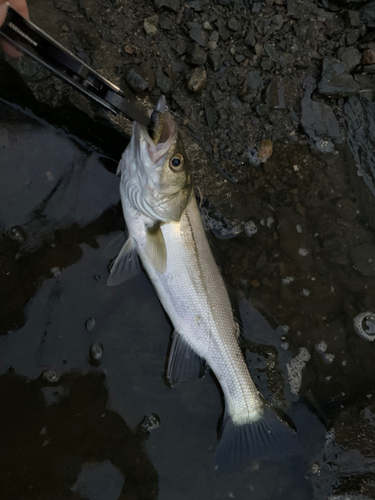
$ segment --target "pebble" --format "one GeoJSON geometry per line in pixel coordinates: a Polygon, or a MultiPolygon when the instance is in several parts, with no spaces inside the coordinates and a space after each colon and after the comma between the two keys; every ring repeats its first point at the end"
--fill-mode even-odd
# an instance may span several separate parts
{"type": "Polygon", "coordinates": [[[48,370],[47,370],[42,373],[42,377],[46,382],[51,383],[56,383],[59,381],[60,377],[59,373],[55,370],[50,369],[48,370]]]}
{"type": "Polygon", "coordinates": [[[255,90],[259,87],[260,87],[263,81],[261,77],[257,71],[250,71],[248,75],[248,79],[247,80],[248,86],[251,90],[255,90]]]}
{"type": "MultiPolygon", "coordinates": [[[[349,48],[345,49],[341,56],[341,59],[345,66],[348,72],[350,73],[361,63],[361,59],[362,57],[360,52],[354,47],[347,47],[349,48]]],[[[374,55],[375,57],[375,52],[374,55]]],[[[375,58],[374,61],[375,63],[375,58]]]]}
{"type": "Polygon", "coordinates": [[[262,160],[262,162],[266,162],[272,155],[273,151],[273,143],[271,140],[267,139],[263,139],[260,146],[258,155],[262,160]]]}
{"type": "Polygon", "coordinates": [[[150,414],[145,416],[143,420],[140,425],[142,430],[143,431],[147,433],[148,433],[156,429],[160,426],[160,418],[156,413],[152,413],[150,414]]]}
{"type": "Polygon", "coordinates": [[[187,52],[189,56],[189,60],[193,65],[202,66],[206,63],[207,59],[207,54],[198,44],[194,43],[187,51],[187,52]]]}
{"type": "Polygon", "coordinates": [[[139,93],[143,92],[148,89],[149,84],[148,81],[147,74],[141,67],[137,66],[130,66],[125,72],[125,80],[128,85],[134,92],[139,93]]]}
{"type": "Polygon", "coordinates": [[[155,79],[157,87],[160,89],[163,94],[168,94],[172,91],[173,85],[173,83],[171,79],[167,76],[164,73],[161,69],[156,69],[155,72],[155,79]]]}
{"type": "Polygon", "coordinates": [[[77,0],[54,0],[54,6],[58,9],[64,12],[71,13],[72,13],[78,10],[78,4],[77,0]]]}
{"type": "Polygon", "coordinates": [[[199,92],[205,89],[207,85],[207,76],[204,67],[197,67],[190,75],[188,80],[187,85],[189,89],[190,90],[194,92],[199,92]]]}
{"type": "Polygon", "coordinates": [[[177,13],[179,12],[180,8],[180,0],[155,0],[155,4],[157,8],[161,8],[164,7],[177,13]]]}
{"type": "Polygon", "coordinates": [[[256,43],[254,29],[251,28],[248,32],[245,39],[245,45],[247,45],[249,47],[254,47],[256,43]]]}
{"type": "Polygon", "coordinates": [[[207,46],[208,38],[206,33],[199,25],[198,27],[194,27],[190,29],[189,34],[190,38],[195,41],[198,45],[202,47],[206,47],[207,46]]]}
{"type": "Polygon", "coordinates": [[[241,23],[234,17],[230,17],[227,23],[228,28],[232,31],[237,32],[235,31],[240,31],[242,27],[241,23]]]}
{"type": "Polygon", "coordinates": [[[362,64],[364,65],[368,65],[375,64],[375,50],[369,49],[367,49],[363,52],[362,57],[362,64]]]}
{"type": "Polygon", "coordinates": [[[149,17],[145,19],[144,20],[144,28],[147,34],[151,36],[153,36],[157,34],[158,28],[159,17],[156,13],[155,15],[149,17]]]}
{"type": "Polygon", "coordinates": [[[102,357],[104,353],[104,349],[102,344],[97,342],[98,343],[95,343],[91,344],[89,351],[89,357],[91,362],[97,364],[100,362],[102,357]]]}
{"type": "Polygon", "coordinates": [[[219,51],[217,51],[213,50],[213,51],[209,53],[208,57],[208,61],[210,65],[214,71],[218,71],[221,66],[221,55],[219,51]]]}
{"type": "Polygon", "coordinates": [[[27,239],[27,235],[26,233],[21,226],[14,226],[10,228],[9,228],[7,232],[8,237],[14,241],[18,243],[24,243],[27,239]]]}
{"type": "Polygon", "coordinates": [[[91,333],[94,328],[96,325],[96,318],[93,317],[86,320],[85,327],[87,332],[91,333]]]}
{"type": "Polygon", "coordinates": [[[261,285],[262,284],[258,281],[260,280],[254,279],[250,281],[250,285],[254,288],[259,288],[261,285]]]}
{"type": "Polygon", "coordinates": [[[273,79],[270,84],[267,88],[266,93],[266,101],[269,107],[276,109],[286,109],[290,107],[291,97],[291,83],[290,79],[286,77],[282,77],[278,76],[273,79]]]}

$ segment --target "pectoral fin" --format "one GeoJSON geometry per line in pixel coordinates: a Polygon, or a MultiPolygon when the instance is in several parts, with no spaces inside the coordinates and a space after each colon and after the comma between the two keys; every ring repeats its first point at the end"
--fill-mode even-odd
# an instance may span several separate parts
{"type": "Polygon", "coordinates": [[[145,252],[148,258],[151,262],[155,270],[161,274],[165,273],[167,261],[167,251],[163,234],[159,224],[153,227],[148,229],[147,234],[146,241],[145,252]]]}
{"type": "Polygon", "coordinates": [[[167,374],[168,379],[172,385],[194,377],[201,377],[205,374],[206,362],[201,357],[196,354],[178,332],[173,331],[172,343],[169,356],[167,374]]]}
{"type": "Polygon", "coordinates": [[[109,286],[113,286],[117,285],[138,275],[141,271],[138,255],[132,239],[128,237],[128,239],[122,248],[111,268],[109,277],[107,283],[109,286]]]}

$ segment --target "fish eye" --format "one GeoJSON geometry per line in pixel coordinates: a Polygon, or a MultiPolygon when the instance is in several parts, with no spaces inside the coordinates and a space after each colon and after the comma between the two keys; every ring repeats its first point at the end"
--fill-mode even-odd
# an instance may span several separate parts
{"type": "Polygon", "coordinates": [[[180,171],[182,168],[184,163],[184,159],[182,155],[178,154],[177,154],[172,158],[170,160],[169,165],[172,171],[180,171]]]}

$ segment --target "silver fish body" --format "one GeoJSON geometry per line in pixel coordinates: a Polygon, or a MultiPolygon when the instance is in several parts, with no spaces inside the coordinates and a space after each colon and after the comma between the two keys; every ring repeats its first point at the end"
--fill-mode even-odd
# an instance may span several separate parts
{"type": "Polygon", "coordinates": [[[134,124],[132,139],[119,166],[121,177],[120,190],[123,209],[129,237],[112,269],[109,284],[116,284],[138,273],[140,268],[136,263],[139,257],[175,329],[168,367],[168,376],[171,382],[179,382],[193,375],[202,374],[202,359],[206,362],[214,373],[223,391],[225,400],[225,413],[222,432],[216,454],[217,467],[226,468],[241,466],[262,455],[268,455],[276,449],[285,454],[285,446],[289,449],[295,448],[296,435],[263,399],[252,380],[238,343],[239,327],[235,319],[226,287],[209,245],[192,188],[190,169],[177,129],[169,116],[165,126],[167,132],[159,145],[154,145],[140,125],[134,124]]]}

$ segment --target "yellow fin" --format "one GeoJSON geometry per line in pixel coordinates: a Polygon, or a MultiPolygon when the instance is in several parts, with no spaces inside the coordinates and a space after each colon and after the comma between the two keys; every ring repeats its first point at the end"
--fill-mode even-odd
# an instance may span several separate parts
{"type": "Polygon", "coordinates": [[[156,271],[162,274],[166,271],[167,257],[167,251],[163,234],[161,230],[160,225],[156,225],[147,230],[146,247],[146,254],[149,260],[150,260],[156,271]]]}

